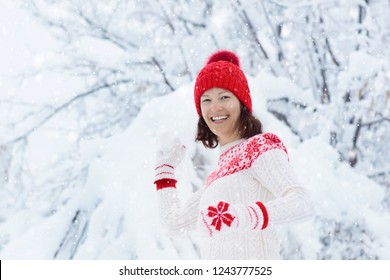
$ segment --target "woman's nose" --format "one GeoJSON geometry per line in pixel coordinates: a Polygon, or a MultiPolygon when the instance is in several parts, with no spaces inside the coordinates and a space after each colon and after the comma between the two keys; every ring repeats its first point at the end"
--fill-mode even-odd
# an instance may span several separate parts
{"type": "Polygon", "coordinates": [[[212,112],[217,112],[222,108],[221,104],[217,101],[213,102],[212,101],[211,107],[212,108],[210,108],[212,112]]]}

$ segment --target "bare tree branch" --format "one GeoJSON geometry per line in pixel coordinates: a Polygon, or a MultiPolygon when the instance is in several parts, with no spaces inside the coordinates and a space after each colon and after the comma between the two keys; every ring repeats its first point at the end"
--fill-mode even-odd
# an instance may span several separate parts
{"type": "Polygon", "coordinates": [[[88,96],[96,93],[104,89],[120,84],[132,83],[134,81],[129,79],[124,79],[126,80],[120,80],[109,84],[105,83],[104,83],[93,88],[72,98],[60,106],[56,108],[44,118],[37,123],[36,125],[29,129],[21,135],[13,139],[12,139],[5,143],[5,145],[7,145],[21,141],[22,141],[27,138],[33,133],[46,123],[52,118],[60,112],[67,108],[72,104],[77,101],[82,99],[88,96]]]}
{"type": "Polygon", "coordinates": [[[169,81],[166,75],[166,73],[159,62],[155,57],[152,57],[152,61],[155,66],[156,66],[163,77],[165,84],[169,87],[171,91],[174,91],[175,89],[169,81]]]}
{"type": "Polygon", "coordinates": [[[259,48],[264,58],[268,60],[270,58],[269,57],[258,37],[257,34],[256,30],[249,17],[246,12],[246,10],[242,9],[242,5],[240,1],[241,0],[237,0],[234,2],[236,2],[239,12],[240,12],[239,15],[241,19],[247,28],[248,28],[251,35],[252,40],[255,42],[256,49],[259,48]]]}

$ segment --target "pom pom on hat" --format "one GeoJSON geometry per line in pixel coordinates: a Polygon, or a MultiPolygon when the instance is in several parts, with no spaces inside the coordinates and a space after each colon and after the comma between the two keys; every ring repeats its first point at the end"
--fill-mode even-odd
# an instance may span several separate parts
{"type": "Polygon", "coordinates": [[[213,62],[224,61],[230,62],[240,67],[240,62],[238,56],[234,53],[230,51],[224,50],[223,50],[215,53],[210,56],[206,64],[209,64],[213,62]]]}
{"type": "Polygon", "coordinates": [[[194,97],[195,105],[199,116],[201,116],[200,99],[204,92],[212,88],[222,88],[230,91],[247,107],[250,112],[252,112],[252,103],[248,84],[245,75],[240,67],[240,62],[238,56],[233,52],[226,50],[222,50],[214,53],[208,59],[206,64],[199,73],[195,82],[194,97]]]}

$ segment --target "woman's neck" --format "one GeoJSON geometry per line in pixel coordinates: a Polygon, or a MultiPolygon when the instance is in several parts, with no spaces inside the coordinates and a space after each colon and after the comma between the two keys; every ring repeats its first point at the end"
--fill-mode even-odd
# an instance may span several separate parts
{"type": "Polygon", "coordinates": [[[236,141],[242,138],[240,134],[241,133],[235,132],[237,133],[234,133],[227,137],[218,137],[218,142],[220,146],[223,146],[235,141],[236,141]]]}
{"type": "Polygon", "coordinates": [[[240,144],[241,143],[246,140],[243,138],[241,138],[236,140],[225,144],[226,145],[222,145],[220,144],[219,146],[220,150],[220,154],[222,154],[228,150],[236,145],[240,144]]]}

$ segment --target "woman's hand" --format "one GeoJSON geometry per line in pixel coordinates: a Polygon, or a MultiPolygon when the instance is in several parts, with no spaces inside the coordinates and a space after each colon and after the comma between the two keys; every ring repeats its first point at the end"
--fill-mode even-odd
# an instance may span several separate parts
{"type": "Polygon", "coordinates": [[[237,204],[235,205],[224,201],[220,201],[207,207],[200,212],[204,227],[210,237],[212,237],[218,234],[222,234],[237,231],[241,231],[262,230],[266,228],[268,223],[268,215],[267,211],[262,203],[258,201],[252,204],[244,205],[237,204]]]}
{"type": "Polygon", "coordinates": [[[184,157],[186,149],[185,145],[183,145],[178,137],[166,132],[160,135],[157,140],[156,160],[155,169],[155,181],[163,179],[168,179],[175,180],[174,171],[176,167],[180,164],[184,157]]]}

